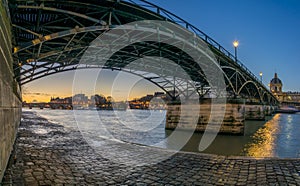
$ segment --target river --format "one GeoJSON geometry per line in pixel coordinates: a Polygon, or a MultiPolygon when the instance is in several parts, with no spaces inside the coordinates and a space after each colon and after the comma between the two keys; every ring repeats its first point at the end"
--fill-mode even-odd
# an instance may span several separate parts
{"type": "MultiPolygon", "coordinates": [[[[133,110],[121,111],[107,111],[85,110],[63,110],[33,109],[34,112],[52,122],[63,125],[67,129],[72,129],[76,130],[80,129],[84,137],[91,137],[95,139],[100,138],[104,138],[127,143],[132,143],[151,146],[157,146],[165,148],[169,148],[171,143],[167,141],[173,131],[164,129],[166,111],[133,110]]],[[[245,132],[243,136],[223,135],[218,135],[209,147],[202,152],[211,154],[240,156],[263,157],[300,158],[300,114],[277,114],[272,117],[267,118],[267,121],[246,121],[245,126],[245,132]]],[[[203,135],[202,133],[194,133],[186,144],[182,147],[182,151],[198,152],[199,143],[203,135]]],[[[186,131],[182,131],[183,135],[186,131]]]]}

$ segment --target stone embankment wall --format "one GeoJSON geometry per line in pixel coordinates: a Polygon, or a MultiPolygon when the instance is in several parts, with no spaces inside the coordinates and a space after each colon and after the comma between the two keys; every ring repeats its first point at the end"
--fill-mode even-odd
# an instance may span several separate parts
{"type": "Polygon", "coordinates": [[[14,75],[13,70],[12,45],[11,38],[11,25],[9,15],[7,11],[7,5],[5,0],[1,0],[0,3],[0,67],[0,181],[1,181],[6,167],[11,153],[16,136],[18,126],[19,126],[21,114],[21,93],[17,82],[13,79],[14,75]]]}
{"type": "Polygon", "coordinates": [[[167,111],[166,124],[166,129],[174,129],[176,128],[186,130],[194,129],[199,132],[204,132],[205,130],[210,131],[219,131],[219,133],[240,134],[241,136],[244,132],[244,104],[229,104],[231,103],[223,104],[213,104],[213,112],[212,109],[212,104],[208,103],[201,103],[197,110],[197,105],[168,105],[167,111]],[[198,120],[193,117],[199,116],[198,120]],[[209,122],[209,127],[207,127],[208,125],[209,122]]]}

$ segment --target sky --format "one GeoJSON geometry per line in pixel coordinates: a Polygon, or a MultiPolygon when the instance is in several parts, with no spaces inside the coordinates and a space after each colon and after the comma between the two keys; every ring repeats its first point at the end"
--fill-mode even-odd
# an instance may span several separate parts
{"type": "MultiPolygon", "coordinates": [[[[197,27],[216,41],[229,51],[234,53],[232,42],[237,39],[240,44],[238,48],[238,58],[252,73],[258,76],[261,71],[263,74],[263,83],[267,86],[276,71],[283,84],[283,91],[300,91],[300,64],[300,0],[294,0],[211,0],[207,1],[191,0],[186,1],[178,0],[148,0],[166,9],[197,27]]],[[[23,87],[23,99],[30,102],[34,100],[41,101],[49,100],[49,97],[54,96],[66,97],[72,95],[72,88],[74,71],[65,73],[57,74],[30,83],[23,87]]],[[[138,97],[156,91],[161,91],[159,88],[143,80],[139,80],[130,91],[129,96],[131,98],[138,97]]],[[[102,80],[96,83],[95,92],[108,96],[111,92],[107,84],[115,75],[108,71],[103,74],[102,80]]],[[[123,99],[120,95],[118,99],[123,99]]]]}
{"type": "Polygon", "coordinates": [[[98,69],[85,69],[87,70],[72,71],[64,72],[49,76],[33,81],[25,86],[22,91],[23,91],[23,101],[30,102],[46,102],[50,101],[51,97],[58,97],[62,98],[69,97],[73,95],[83,93],[88,96],[97,94],[105,96],[112,96],[115,101],[119,101],[132,100],[143,96],[148,94],[152,94],[159,91],[162,92],[162,90],[151,83],[141,78],[128,73],[123,73],[119,71],[104,70],[98,69]]]}

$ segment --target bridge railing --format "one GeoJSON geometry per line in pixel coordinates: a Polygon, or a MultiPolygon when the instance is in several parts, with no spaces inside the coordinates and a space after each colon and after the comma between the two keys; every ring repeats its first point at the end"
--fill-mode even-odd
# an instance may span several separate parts
{"type": "Polygon", "coordinates": [[[212,46],[221,52],[221,53],[229,58],[239,67],[253,79],[257,81],[257,83],[259,83],[261,87],[265,87],[263,88],[267,90],[269,89],[259,80],[257,76],[252,73],[240,60],[236,60],[234,55],[232,54],[217,42],[199,29],[183,19],[167,10],[156,5],[145,0],[124,0],[122,1],[128,2],[147,9],[157,13],[158,14],[166,18],[166,21],[170,21],[180,25],[193,32],[194,33],[210,45],[212,46]]]}

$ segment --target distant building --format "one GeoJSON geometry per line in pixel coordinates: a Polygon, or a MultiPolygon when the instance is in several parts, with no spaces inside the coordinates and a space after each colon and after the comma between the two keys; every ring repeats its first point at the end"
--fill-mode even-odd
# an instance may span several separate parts
{"type": "Polygon", "coordinates": [[[275,73],[274,77],[270,82],[270,90],[275,96],[279,94],[280,96],[282,93],[282,82],[278,77],[277,73],[275,73]]]}
{"type": "Polygon", "coordinates": [[[163,92],[155,92],[154,95],[154,97],[161,97],[167,95],[163,92]]]}
{"type": "Polygon", "coordinates": [[[92,105],[103,105],[107,103],[107,98],[106,100],[105,96],[102,96],[97,94],[93,96],[91,96],[91,101],[90,101],[92,105]]]}
{"type": "Polygon", "coordinates": [[[72,109],[72,97],[61,98],[57,97],[56,98],[52,97],[51,98],[49,103],[48,103],[50,107],[50,108],[55,109],[72,109]]]}
{"type": "Polygon", "coordinates": [[[283,87],[283,85],[282,81],[278,78],[278,74],[276,73],[275,73],[274,77],[270,82],[269,87],[270,85],[270,90],[273,94],[282,104],[289,105],[299,105],[300,107],[300,92],[290,92],[292,91],[284,92],[282,91],[283,87]]]}
{"type": "Polygon", "coordinates": [[[89,97],[85,96],[85,94],[77,94],[73,96],[73,101],[72,99],[73,105],[74,105],[86,107],[88,106],[88,98],[89,97]]]}
{"type": "Polygon", "coordinates": [[[139,99],[139,101],[148,103],[152,100],[154,96],[149,94],[145,96],[144,96],[139,99]]]}
{"type": "Polygon", "coordinates": [[[132,109],[164,109],[166,108],[166,104],[168,99],[166,94],[163,92],[155,92],[154,95],[149,94],[138,99],[135,99],[131,101],[129,101],[129,107],[132,109]]]}
{"type": "Polygon", "coordinates": [[[72,104],[72,97],[63,98],[55,97],[57,98],[51,97],[50,102],[49,103],[64,104],[72,104]]]}

